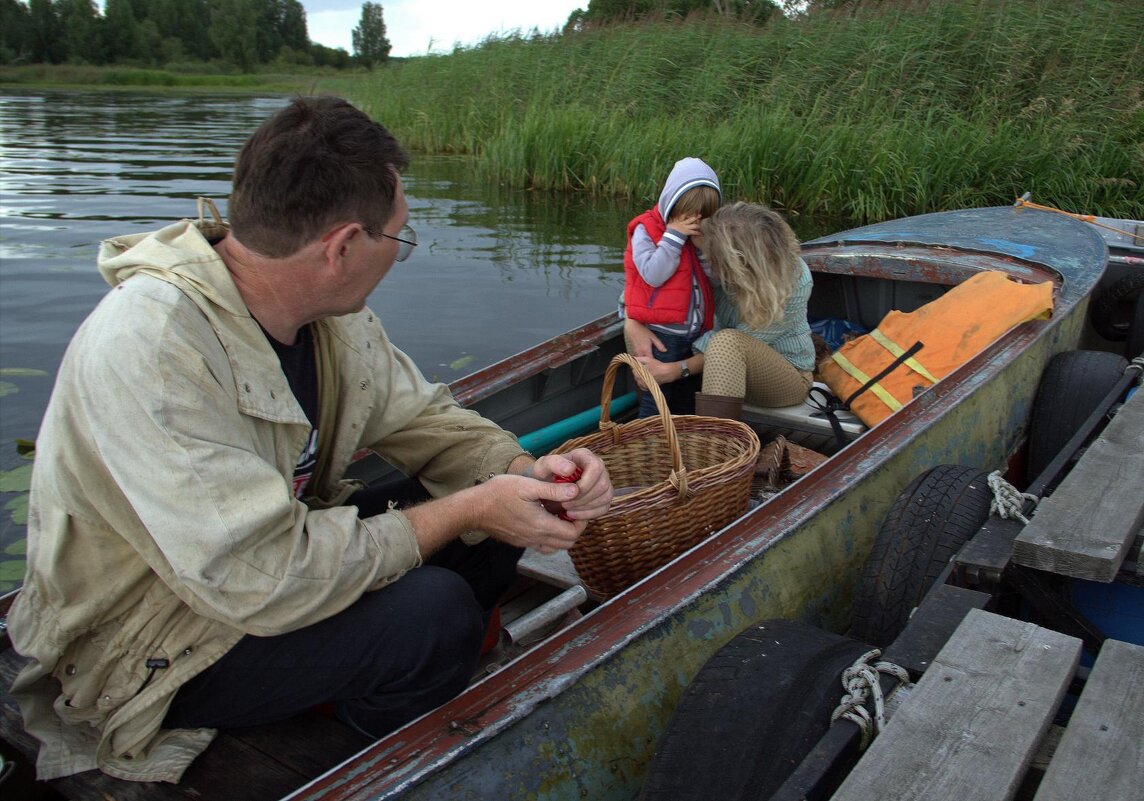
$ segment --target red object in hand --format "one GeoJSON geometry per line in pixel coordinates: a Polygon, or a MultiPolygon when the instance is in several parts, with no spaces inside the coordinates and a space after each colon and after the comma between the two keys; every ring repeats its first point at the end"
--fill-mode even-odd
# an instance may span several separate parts
{"type": "MultiPolygon", "coordinates": [[[[582,477],[582,471],[578,466],[573,473],[567,476],[558,475],[553,478],[554,483],[575,483],[582,477]]],[[[566,521],[572,522],[572,518],[569,517],[561,505],[555,503],[556,509],[550,509],[562,519],[566,521]]]]}
{"type": "Polygon", "coordinates": [[[567,476],[558,475],[553,478],[555,483],[574,483],[582,477],[582,471],[578,466],[573,473],[567,476]]]}

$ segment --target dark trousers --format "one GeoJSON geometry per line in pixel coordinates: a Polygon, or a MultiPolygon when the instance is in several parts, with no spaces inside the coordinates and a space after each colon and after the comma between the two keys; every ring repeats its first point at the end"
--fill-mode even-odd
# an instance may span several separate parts
{"type": "MultiPolygon", "coordinates": [[[[347,609],[310,626],[273,637],[244,636],[221,660],[180,688],[163,724],[167,728],[231,728],[275,722],[332,701],[340,719],[378,738],[459,694],[474,674],[489,613],[513,579],[521,550],[490,539],[470,548],[457,540],[435,555],[426,564],[380,590],[368,592],[347,609]]],[[[363,490],[350,498],[362,518],[386,510],[389,499],[409,500],[424,494],[406,485],[363,490]]]]}
{"type": "MultiPolygon", "coordinates": [[[[687,379],[680,379],[670,383],[659,385],[672,414],[694,414],[694,394],[701,389],[701,376],[693,376],[687,379]]],[[[656,331],[656,335],[665,346],[666,350],[662,351],[652,348],[652,355],[660,362],[677,362],[693,355],[692,338],[684,335],[667,334],[656,331]]],[[[654,399],[650,392],[639,390],[639,417],[657,416],[658,412],[654,399]]]]}

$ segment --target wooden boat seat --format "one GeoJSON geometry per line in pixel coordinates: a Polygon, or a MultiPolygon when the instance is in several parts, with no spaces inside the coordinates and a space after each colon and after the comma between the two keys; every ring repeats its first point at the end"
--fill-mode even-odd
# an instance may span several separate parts
{"type": "Polygon", "coordinates": [[[1144,780],[1144,763],[1138,759],[1139,744],[1144,741],[1144,696],[1137,690],[1144,679],[1144,647],[1112,640],[1106,641],[1054,752],[1038,747],[1055,741],[1061,729],[1051,724],[1077,669],[1081,641],[1048,629],[974,609],[966,617],[905,701],[833,796],[833,801],[865,801],[870,798],[957,799],[961,801],[1001,801],[1040,784],[1034,801],[1088,800],[1096,787],[1103,798],[1133,798],[1144,780]],[[1034,759],[1047,756],[1049,762],[1042,776],[1034,759]]]}
{"type": "Polygon", "coordinates": [[[520,575],[535,579],[549,585],[563,589],[583,584],[567,551],[560,551],[546,555],[530,548],[525,550],[517,565],[517,571],[520,575]]]}
{"type": "MultiPolygon", "coordinates": [[[[783,407],[762,407],[744,404],[742,415],[744,421],[755,426],[804,432],[821,435],[832,435],[833,431],[829,420],[824,413],[805,401],[795,405],[783,407]]],[[[867,427],[853,413],[842,411],[837,413],[844,432],[856,436],[866,431],[867,427]]],[[[813,386],[829,391],[827,385],[816,380],[813,386]]]]}
{"type": "MultiPolygon", "coordinates": [[[[1123,406],[1097,439],[1090,446],[1055,491],[1041,502],[1030,522],[1013,543],[1013,560],[1017,564],[1078,578],[1108,583],[1116,579],[1144,523],[1144,391],[1137,391],[1123,406]]],[[[1137,576],[1144,576],[1144,570],[1139,559],[1134,569],[1137,576]]]]}

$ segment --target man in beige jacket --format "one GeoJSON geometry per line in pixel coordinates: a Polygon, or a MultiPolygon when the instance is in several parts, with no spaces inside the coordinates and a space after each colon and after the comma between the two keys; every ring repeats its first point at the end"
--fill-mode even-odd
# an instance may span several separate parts
{"type": "Polygon", "coordinates": [[[568,549],[613,495],[604,464],[587,451],[533,460],[509,433],[456,404],[444,385],[429,383],[388,338],[364,300],[394,264],[410,255],[416,242],[399,174],[408,159],[388,131],[339,98],[300,98],[260,126],[237,158],[228,227],[219,222],[178,222],[155,233],[109,239],[101,247],[99,268],[113,288],[75,334],[61,367],[38,439],[30,507],[28,577],[8,619],[13,643],[31,661],[13,684],[29,731],[41,740],[38,776],[45,779],[96,768],[123,779],[176,781],[219,728],[269,722],[330,701],[345,721],[378,737],[450,698],[465,686],[477,659],[486,616],[510,579],[521,548],[568,549]],[[348,463],[365,447],[416,479],[432,499],[399,508],[342,478],[348,463]],[[570,521],[544,511],[541,501],[563,503],[570,521]],[[574,484],[552,482],[578,469],[583,476],[574,484]]]}

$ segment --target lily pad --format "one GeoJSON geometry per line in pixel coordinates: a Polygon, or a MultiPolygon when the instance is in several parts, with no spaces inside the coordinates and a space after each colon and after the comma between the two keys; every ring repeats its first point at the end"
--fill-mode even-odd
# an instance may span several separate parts
{"type": "Polygon", "coordinates": [[[32,471],[32,465],[28,464],[6,471],[0,471],[0,492],[25,492],[29,490],[32,471]]]}
{"type": "Polygon", "coordinates": [[[12,559],[0,561],[0,582],[6,583],[11,582],[17,584],[22,581],[26,570],[26,559],[12,559]]]}
{"type": "Polygon", "coordinates": [[[460,370],[468,366],[475,358],[471,355],[467,355],[459,358],[450,363],[450,367],[454,370],[460,370]]]}
{"type": "Polygon", "coordinates": [[[7,368],[0,368],[0,375],[5,376],[43,377],[51,375],[43,370],[28,368],[15,368],[9,367],[7,368]]]}
{"type": "Polygon", "coordinates": [[[19,525],[27,525],[29,497],[27,492],[22,493],[5,504],[5,508],[9,511],[12,521],[19,525]]]}
{"type": "Polygon", "coordinates": [[[35,441],[25,439],[21,438],[17,438],[15,441],[17,452],[20,455],[29,458],[33,458],[35,451],[35,441]]]}
{"type": "Polygon", "coordinates": [[[5,547],[3,552],[8,555],[13,556],[25,556],[27,552],[27,541],[26,537],[23,537],[5,547]]]}
{"type": "Polygon", "coordinates": [[[8,395],[17,393],[19,389],[16,384],[6,381],[0,381],[0,397],[4,397],[8,395]]]}

